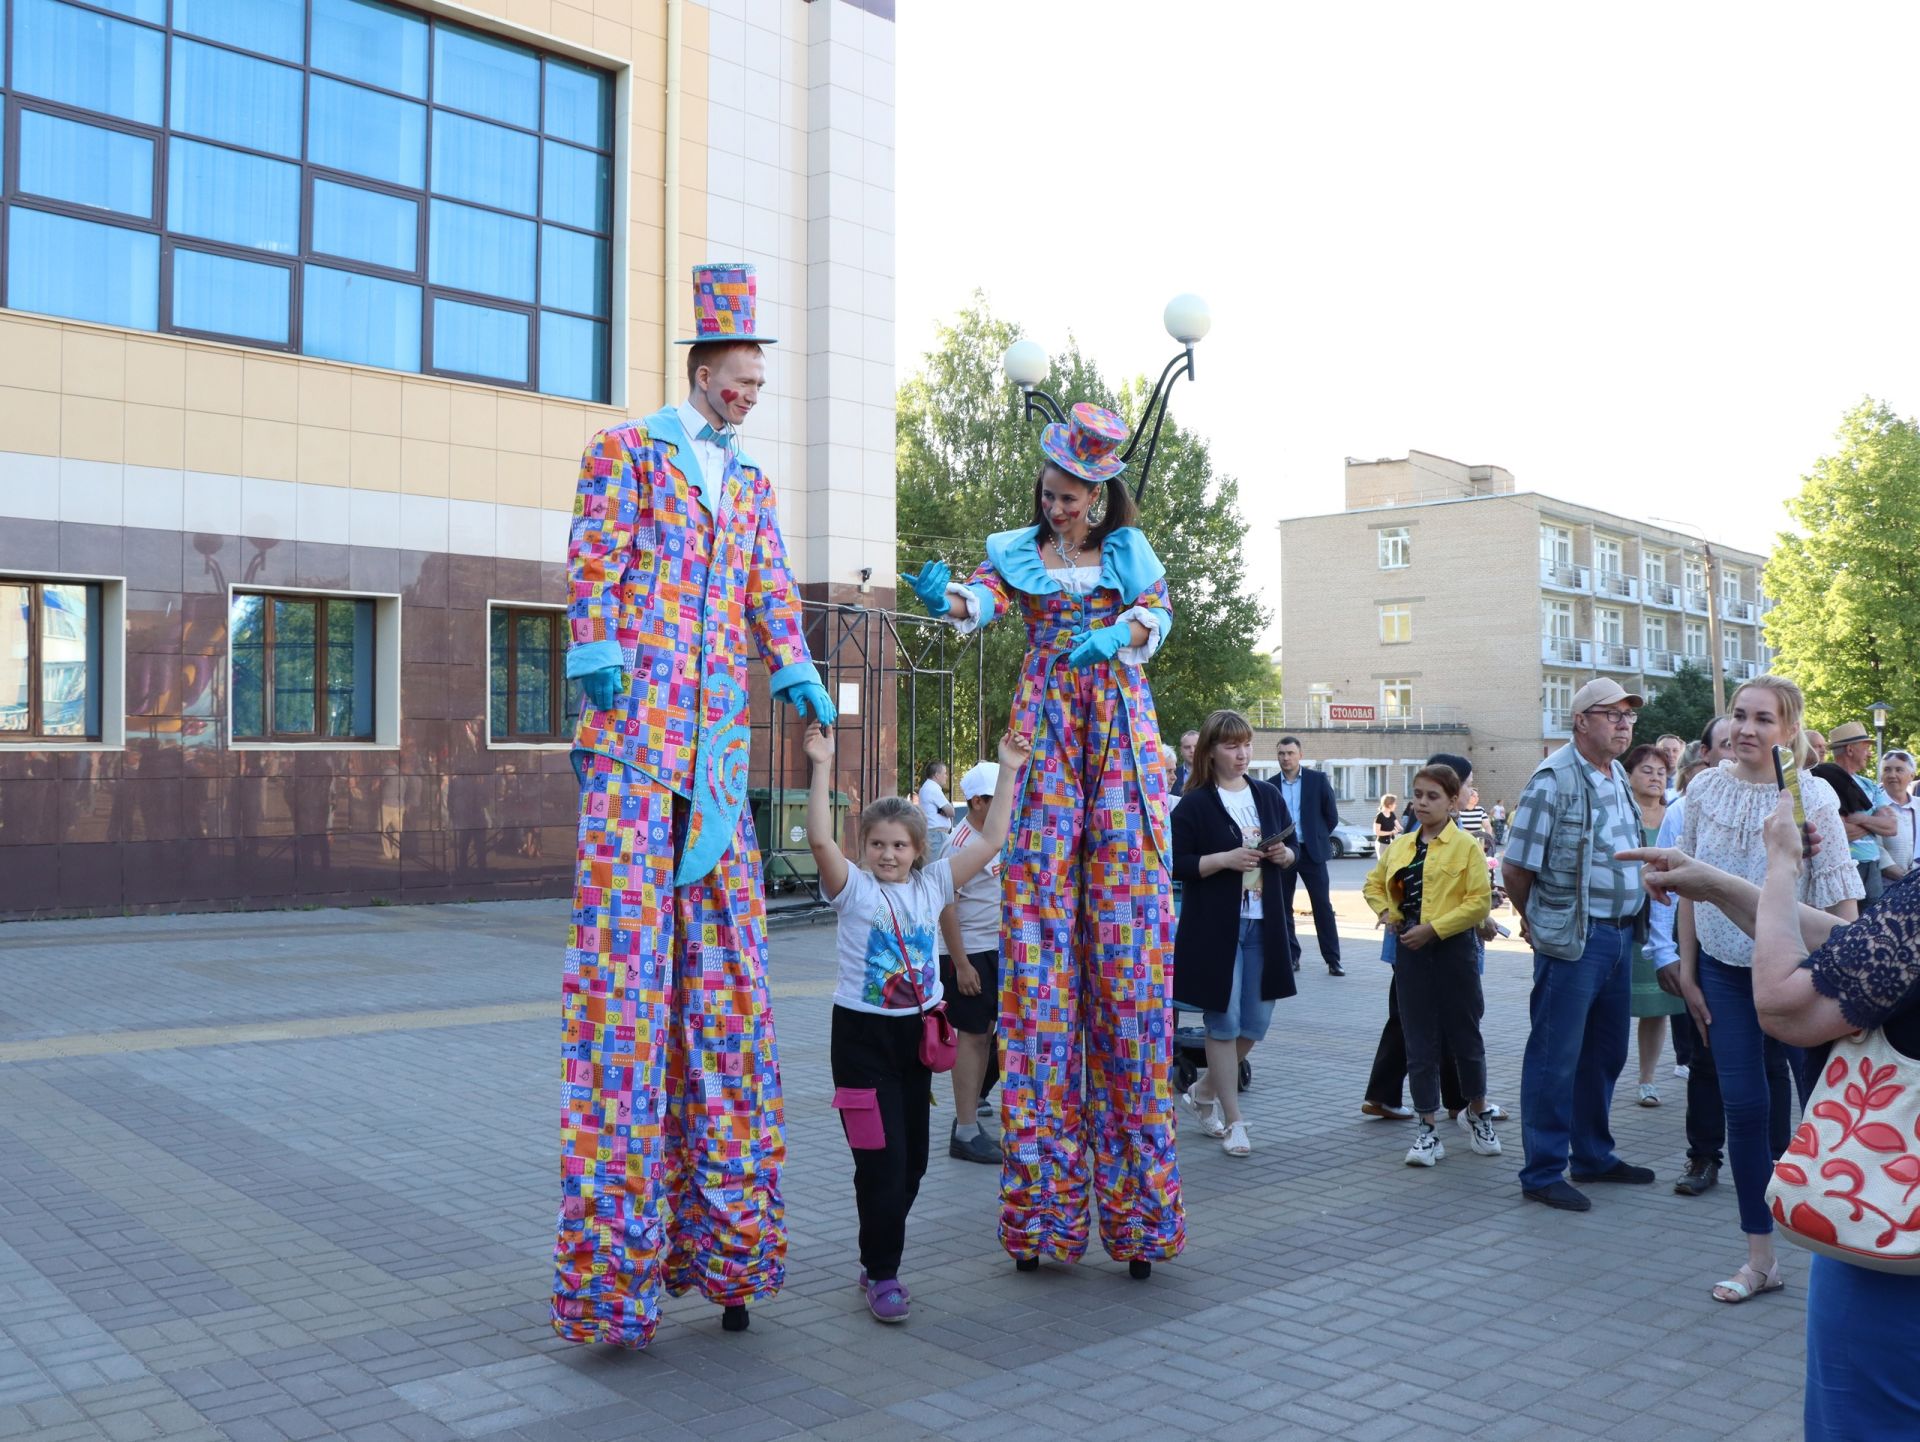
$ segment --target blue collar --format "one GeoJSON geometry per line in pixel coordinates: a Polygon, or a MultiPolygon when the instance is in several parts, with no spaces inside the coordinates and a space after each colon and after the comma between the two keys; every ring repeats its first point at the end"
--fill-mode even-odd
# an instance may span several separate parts
{"type": "MultiPolygon", "coordinates": [[[[1121,527],[1108,536],[1103,543],[1099,586],[1119,593],[1127,601],[1135,600],[1165,576],[1165,570],[1142,533],[1135,527],[1121,527]]],[[[1035,525],[989,535],[986,544],[987,557],[1008,584],[1029,595],[1046,595],[1062,589],[1040,558],[1036,544],[1040,528],[1035,525]]]]}

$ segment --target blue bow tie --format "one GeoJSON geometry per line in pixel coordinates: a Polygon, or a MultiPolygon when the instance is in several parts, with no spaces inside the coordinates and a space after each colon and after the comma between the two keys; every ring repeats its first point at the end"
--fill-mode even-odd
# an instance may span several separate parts
{"type": "Polygon", "coordinates": [[[696,440],[711,442],[724,450],[731,456],[734,452],[736,431],[730,426],[723,430],[718,430],[710,423],[703,423],[696,440]]]}

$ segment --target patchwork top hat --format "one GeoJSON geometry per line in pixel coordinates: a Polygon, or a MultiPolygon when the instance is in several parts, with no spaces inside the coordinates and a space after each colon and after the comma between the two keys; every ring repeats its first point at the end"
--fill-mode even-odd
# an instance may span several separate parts
{"type": "Polygon", "coordinates": [[[693,267],[696,335],[676,342],[683,345],[734,341],[768,345],[777,343],[774,338],[758,333],[755,266],[745,262],[709,262],[693,267]]]}
{"type": "Polygon", "coordinates": [[[1061,470],[1091,483],[1101,483],[1120,473],[1127,463],[1117,454],[1129,437],[1129,429],[1117,414],[1084,401],[1071,407],[1068,421],[1046,425],[1039,442],[1047,459],[1061,470]]]}

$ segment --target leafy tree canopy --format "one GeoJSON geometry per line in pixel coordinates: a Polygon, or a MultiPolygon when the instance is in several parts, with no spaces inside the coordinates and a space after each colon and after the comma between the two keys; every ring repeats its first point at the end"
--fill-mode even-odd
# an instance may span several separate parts
{"type": "Polygon", "coordinates": [[[1656,695],[1641,709],[1634,730],[1634,743],[1651,743],[1661,735],[1671,733],[1688,742],[1696,741],[1715,712],[1711,676],[1708,671],[1690,661],[1683,661],[1672,679],[1661,685],[1656,695]]]}

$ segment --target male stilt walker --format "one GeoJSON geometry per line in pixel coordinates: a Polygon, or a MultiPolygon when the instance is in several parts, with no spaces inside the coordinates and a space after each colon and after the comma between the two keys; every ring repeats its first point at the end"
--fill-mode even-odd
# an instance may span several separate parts
{"type": "Polygon", "coordinates": [[[726,1330],[745,1330],[748,1303],[772,1297],[784,1278],[785,1229],[778,1175],[784,1158],[780,1077],[766,977],[761,863],[747,807],[749,638],[770,670],[772,694],[830,726],[836,715],[809,654],[768,476],[739,449],[736,430],[757,403],[765,372],[752,266],[718,263],[695,268],[697,330],[688,359],[687,401],[595,434],[582,459],[569,552],[571,641],[566,671],[587,693],[572,755],[582,783],[574,908],[563,990],[562,1188],[552,1321],[564,1339],[644,1347],[656,1329],[661,1292],[697,1292],[723,1307],[726,1330]]]}

